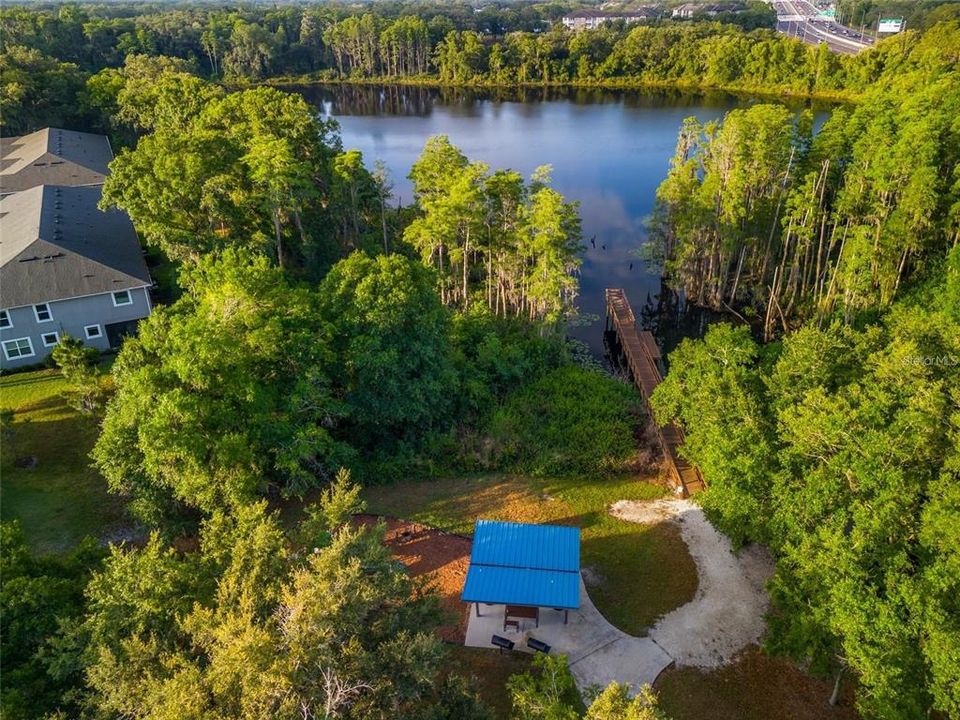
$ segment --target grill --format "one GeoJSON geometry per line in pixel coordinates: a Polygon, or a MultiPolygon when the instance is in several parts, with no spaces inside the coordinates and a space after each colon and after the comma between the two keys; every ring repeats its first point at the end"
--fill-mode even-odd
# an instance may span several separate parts
{"type": "Polygon", "coordinates": [[[551,646],[541,641],[535,639],[531,637],[527,639],[527,647],[537,652],[541,652],[545,654],[550,654],[551,646]]]}
{"type": "Polygon", "coordinates": [[[493,635],[491,639],[491,644],[499,648],[502,655],[503,650],[513,650],[515,643],[507,638],[497,635],[493,635]]]}

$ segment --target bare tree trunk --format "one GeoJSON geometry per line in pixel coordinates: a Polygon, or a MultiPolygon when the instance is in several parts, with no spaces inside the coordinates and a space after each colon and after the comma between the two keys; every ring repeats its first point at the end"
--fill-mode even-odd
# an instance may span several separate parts
{"type": "Polygon", "coordinates": [[[488,307],[488,309],[493,309],[492,293],[493,285],[493,269],[492,234],[488,232],[487,262],[486,277],[486,296],[488,307]]]}
{"type": "Polygon", "coordinates": [[[836,278],[842,258],[849,226],[849,218],[845,226],[838,253],[836,263],[831,274],[830,280],[824,300],[824,310],[821,314],[819,326],[825,316],[825,312],[829,310],[832,306],[833,296],[836,278]]]}
{"type": "Polygon", "coordinates": [[[733,305],[736,301],[736,295],[742,270],[746,249],[746,245],[742,245],[741,250],[733,283],[730,295],[729,305],[733,305]]]}
{"type": "Polygon", "coordinates": [[[275,232],[276,244],[277,260],[278,264],[281,268],[285,268],[281,227],[279,213],[279,207],[273,211],[273,220],[275,232]]]}
{"type": "Polygon", "coordinates": [[[298,210],[293,212],[294,221],[300,237],[301,243],[301,253],[305,252],[307,241],[307,237],[302,223],[302,219],[298,210]]]}
{"type": "Polygon", "coordinates": [[[439,272],[441,287],[441,292],[440,290],[442,304],[446,305],[446,300],[445,287],[446,283],[443,272],[443,246],[442,243],[439,247],[438,261],[439,265],[439,272]]]}
{"type": "Polygon", "coordinates": [[[837,673],[834,685],[829,701],[829,705],[833,707],[837,705],[839,698],[839,694],[841,686],[841,683],[845,669],[842,665],[837,673]]]}
{"type": "Polygon", "coordinates": [[[388,242],[387,225],[385,211],[385,199],[382,192],[380,192],[380,209],[382,232],[383,245],[385,254],[389,254],[388,242]]]}
{"type": "Polygon", "coordinates": [[[814,302],[817,302],[822,291],[823,277],[823,261],[824,241],[826,233],[827,214],[822,212],[821,207],[821,219],[817,250],[816,253],[816,264],[813,281],[814,302]]]}
{"type": "Polygon", "coordinates": [[[782,204],[784,192],[789,179],[790,172],[796,148],[792,148],[786,171],[779,195],[764,254],[764,257],[759,280],[761,284],[764,282],[766,273],[770,259],[773,238],[779,217],[779,214],[782,204]]]}
{"type": "Polygon", "coordinates": [[[892,296],[889,300],[892,302],[899,290],[900,285],[902,281],[903,275],[910,253],[910,249],[906,248],[903,252],[898,268],[898,271],[892,296]]]}
{"type": "Polygon", "coordinates": [[[775,266],[773,281],[770,287],[764,323],[764,342],[769,341],[772,336],[771,328],[773,321],[773,310],[777,295],[779,291],[779,266],[775,266]]]}
{"type": "Polygon", "coordinates": [[[466,232],[464,243],[463,256],[462,281],[463,304],[463,308],[466,309],[469,303],[468,298],[468,264],[470,245],[470,229],[468,225],[466,232]]]}

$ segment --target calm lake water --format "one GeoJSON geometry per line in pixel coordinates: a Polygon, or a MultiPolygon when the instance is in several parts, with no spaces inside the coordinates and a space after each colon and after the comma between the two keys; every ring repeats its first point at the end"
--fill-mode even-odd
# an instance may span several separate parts
{"type": "MultiPolygon", "coordinates": [[[[571,334],[587,343],[598,357],[603,354],[604,288],[624,287],[640,322],[656,333],[662,346],[669,350],[683,337],[701,335],[708,318],[664,287],[658,274],[649,270],[635,254],[646,238],[646,222],[652,210],[657,186],[665,178],[682,120],[692,115],[703,121],[719,118],[729,109],[759,101],[723,94],[697,95],[674,92],[640,92],[528,90],[498,94],[427,88],[356,86],[307,86],[296,88],[307,100],[340,122],[344,147],[360,149],[369,168],[377,160],[383,161],[390,172],[396,202],[411,203],[413,193],[407,175],[429,136],[445,133],[469,158],[482,161],[494,168],[512,168],[528,176],[540,165],[552,165],[553,186],[571,200],[579,201],[585,244],[578,304],[582,318],[571,334]]],[[[815,108],[821,121],[827,109],[815,108]]]]}

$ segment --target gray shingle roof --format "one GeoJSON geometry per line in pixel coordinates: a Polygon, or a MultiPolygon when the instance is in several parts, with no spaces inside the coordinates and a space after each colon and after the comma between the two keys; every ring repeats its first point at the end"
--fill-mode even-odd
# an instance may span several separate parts
{"type": "Polygon", "coordinates": [[[618,19],[647,18],[656,17],[658,10],[645,6],[629,10],[610,11],[595,9],[584,9],[575,11],[571,13],[567,13],[564,18],[569,19],[586,18],[584,19],[597,18],[604,18],[614,20],[618,19]]]}
{"type": "Polygon", "coordinates": [[[53,128],[47,128],[25,136],[0,139],[0,194],[22,191],[42,184],[75,185],[89,185],[102,184],[108,172],[108,164],[114,157],[106,136],[53,128]]]}
{"type": "Polygon", "coordinates": [[[0,307],[9,308],[145,286],[152,283],[143,256],[141,247],[129,217],[123,212],[115,209],[105,212],[96,207],[101,197],[101,186],[77,187],[44,185],[0,198],[0,307]]]}

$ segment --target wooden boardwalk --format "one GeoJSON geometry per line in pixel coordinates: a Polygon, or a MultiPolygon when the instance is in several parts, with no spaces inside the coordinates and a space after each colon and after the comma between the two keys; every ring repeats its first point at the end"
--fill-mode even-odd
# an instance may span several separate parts
{"type": "Polygon", "coordinates": [[[607,320],[609,329],[615,333],[632,378],[639,389],[651,415],[651,422],[656,431],[663,453],[669,476],[674,487],[686,497],[704,488],[705,482],[699,470],[679,455],[678,448],[685,442],[682,430],[673,423],[665,426],[659,426],[653,418],[649,400],[654,390],[663,379],[658,365],[661,357],[655,338],[650,332],[638,330],[632,309],[623,289],[609,287],[606,291],[607,320]]]}

